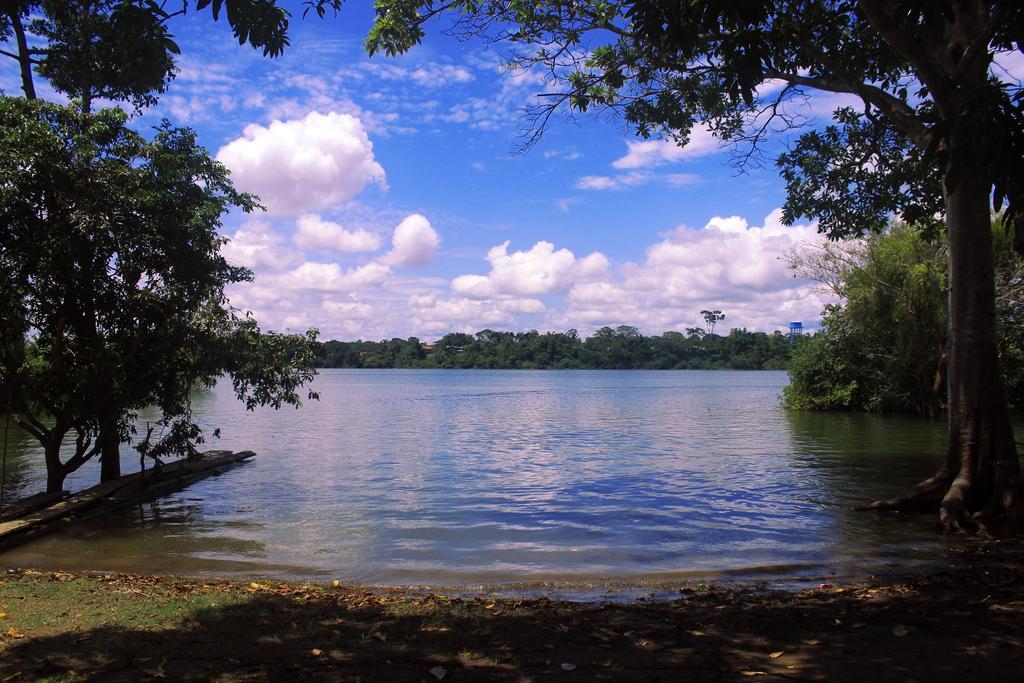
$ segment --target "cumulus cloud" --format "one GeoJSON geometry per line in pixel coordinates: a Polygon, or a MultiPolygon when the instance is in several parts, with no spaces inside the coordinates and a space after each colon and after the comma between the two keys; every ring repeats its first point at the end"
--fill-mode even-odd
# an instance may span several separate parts
{"type": "Polygon", "coordinates": [[[768,330],[784,326],[788,319],[811,321],[817,319],[826,300],[808,282],[793,278],[785,263],[784,254],[805,244],[822,241],[814,225],[784,226],[781,222],[781,209],[768,214],[761,226],[752,226],[740,216],[714,217],[701,229],[680,226],[649,247],[644,262],[622,264],[617,278],[574,285],[569,294],[569,306],[559,319],[563,324],[580,327],[607,324],[634,324],[653,331],[681,328],[699,323],[699,309],[713,307],[726,311],[731,326],[768,330]]]}
{"type": "Polygon", "coordinates": [[[624,170],[655,167],[666,164],[713,154],[720,150],[721,142],[713,136],[707,126],[697,125],[691,129],[688,144],[683,147],[671,140],[651,140],[627,141],[627,153],[612,163],[613,167],[624,170]]]}
{"type": "Polygon", "coordinates": [[[373,309],[371,305],[358,300],[340,301],[336,301],[329,299],[325,299],[321,304],[321,309],[324,313],[333,318],[343,318],[347,320],[366,320],[372,317],[373,309]]]}
{"type": "MultiPolygon", "coordinates": [[[[427,339],[452,331],[473,332],[484,328],[562,330],[576,327],[584,336],[603,325],[634,324],[649,334],[701,325],[700,309],[716,307],[726,312],[728,326],[760,330],[784,329],[789,320],[801,320],[813,328],[825,303],[831,300],[813,283],[794,278],[782,257],[789,251],[824,240],[813,224],[788,227],[781,224],[781,210],[775,210],[756,224],[738,216],[714,216],[701,229],[682,225],[651,240],[641,260],[613,263],[598,251],[582,257],[544,240],[527,249],[513,251],[507,241],[486,252],[487,269],[478,274],[461,275],[448,282],[426,277],[403,277],[389,268],[435,251],[436,241],[415,239],[433,233],[425,217],[406,216],[405,228],[395,230],[393,261],[378,260],[351,266],[318,261],[296,264],[284,260],[267,262],[278,271],[259,276],[255,284],[239,285],[232,293],[233,302],[252,308],[262,322],[275,327],[319,326],[327,338],[384,338],[414,335],[427,339]]],[[[250,237],[268,229],[258,222],[239,230],[241,243],[270,245],[250,252],[269,259],[284,250],[272,230],[264,242],[250,237]]]]}
{"type": "Polygon", "coordinates": [[[297,231],[295,237],[295,243],[306,249],[346,252],[373,252],[380,248],[381,236],[361,228],[352,231],[344,229],[340,224],[322,219],[318,214],[303,214],[297,220],[297,231]]]}
{"type": "Polygon", "coordinates": [[[276,272],[296,265],[302,262],[302,255],[297,251],[286,247],[282,236],[273,230],[267,222],[258,220],[250,220],[240,226],[221,249],[221,253],[231,263],[245,266],[254,270],[276,272]]]}
{"type": "Polygon", "coordinates": [[[344,269],[337,263],[325,263],[309,261],[287,272],[265,278],[263,282],[284,290],[305,290],[331,292],[349,292],[368,287],[378,286],[384,283],[390,274],[390,268],[375,261],[354,268],[344,269]]]}
{"type": "Polygon", "coordinates": [[[430,297],[412,304],[412,322],[425,332],[438,335],[453,331],[473,332],[486,327],[504,326],[509,327],[515,325],[515,314],[500,302],[482,301],[464,298],[454,298],[442,299],[430,297]]]}
{"type": "Polygon", "coordinates": [[[585,281],[602,276],[609,268],[608,258],[599,252],[594,252],[579,260],[571,251],[564,248],[556,250],[552,243],[544,241],[537,242],[529,251],[508,252],[509,240],[488,250],[487,259],[491,265],[491,271],[487,276],[471,274],[458,276],[452,282],[452,290],[457,294],[474,299],[534,297],[548,293],[565,291],[578,281],[585,281]]]}
{"type": "Polygon", "coordinates": [[[428,219],[420,214],[411,214],[403,219],[395,229],[392,239],[392,248],[381,261],[396,266],[414,266],[427,264],[433,261],[440,241],[439,235],[431,225],[428,219]]]}
{"type": "Polygon", "coordinates": [[[244,129],[243,135],[218,150],[217,159],[231,168],[233,181],[239,189],[257,194],[271,213],[296,213],[320,210],[355,197],[371,182],[386,188],[384,170],[374,158],[372,144],[360,120],[352,115],[334,113],[323,114],[313,111],[303,118],[284,121],[275,120],[266,127],[252,123],[244,129]]]}

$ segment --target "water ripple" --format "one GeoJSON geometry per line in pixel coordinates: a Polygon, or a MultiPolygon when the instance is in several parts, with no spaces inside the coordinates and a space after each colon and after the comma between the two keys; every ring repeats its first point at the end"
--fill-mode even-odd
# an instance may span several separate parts
{"type": "MultiPolygon", "coordinates": [[[[897,491],[932,470],[942,449],[942,427],[923,422],[879,417],[787,414],[778,404],[785,373],[701,372],[324,371],[315,384],[323,400],[298,410],[244,412],[225,385],[195,397],[195,409],[205,424],[221,426],[224,437],[216,447],[257,450],[254,462],[153,504],[40,541],[5,559],[31,558],[34,564],[275,575],[293,578],[331,575],[359,581],[428,583],[601,578],[639,579],[774,567],[867,571],[898,558],[923,557],[941,543],[926,524],[902,523],[848,512],[851,504],[897,491]]],[[[42,476],[31,443],[16,442],[22,487],[29,487],[42,476]]],[[[82,472],[75,481],[87,483],[96,472],[82,472]]]]}

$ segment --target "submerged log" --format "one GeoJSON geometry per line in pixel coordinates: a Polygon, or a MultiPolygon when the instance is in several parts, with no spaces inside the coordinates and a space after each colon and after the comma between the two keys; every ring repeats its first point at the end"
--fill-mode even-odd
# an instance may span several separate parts
{"type": "Polygon", "coordinates": [[[0,553],[46,534],[66,527],[72,524],[104,515],[124,506],[140,504],[182,489],[201,479],[217,474],[256,455],[253,451],[234,452],[223,450],[206,451],[194,460],[182,459],[145,471],[124,476],[118,479],[100,484],[72,495],[63,492],[30,497],[21,502],[17,509],[4,514],[0,526],[0,553]]]}

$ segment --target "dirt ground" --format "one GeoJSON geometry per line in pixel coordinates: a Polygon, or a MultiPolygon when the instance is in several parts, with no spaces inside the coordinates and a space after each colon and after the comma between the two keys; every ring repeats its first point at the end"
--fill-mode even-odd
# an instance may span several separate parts
{"type": "Polygon", "coordinates": [[[719,584],[683,586],[674,601],[595,604],[532,599],[461,598],[399,590],[371,590],[342,586],[8,570],[0,582],[0,680],[336,680],[367,681],[558,680],[730,681],[735,680],[860,681],[1024,681],[1024,554],[1020,542],[987,544],[951,573],[843,585],[825,584],[797,592],[719,584]]]}

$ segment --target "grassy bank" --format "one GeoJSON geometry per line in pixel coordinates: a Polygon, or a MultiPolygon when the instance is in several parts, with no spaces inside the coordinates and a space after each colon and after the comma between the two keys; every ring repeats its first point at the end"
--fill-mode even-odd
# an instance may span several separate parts
{"type": "Polygon", "coordinates": [[[681,589],[678,600],[654,603],[594,604],[533,600],[463,599],[401,591],[372,591],[342,586],[290,584],[264,581],[238,582],[118,575],[12,572],[0,579],[0,680],[157,680],[472,680],[763,680],[922,681],[1019,680],[1024,663],[1024,570],[1018,545],[1008,554],[1002,548],[952,574],[847,586],[823,585],[799,593],[698,585],[681,589]]]}

